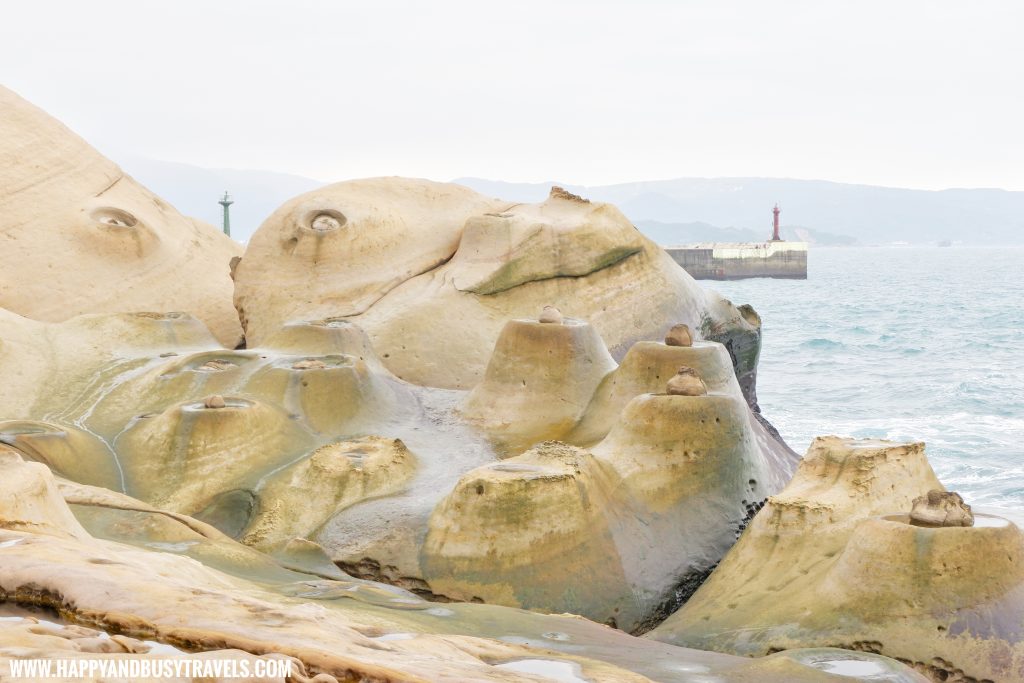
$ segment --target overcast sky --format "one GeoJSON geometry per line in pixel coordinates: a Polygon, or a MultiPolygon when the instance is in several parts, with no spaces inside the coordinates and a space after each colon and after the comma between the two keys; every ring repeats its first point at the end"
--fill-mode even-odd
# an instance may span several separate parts
{"type": "Polygon", "coordinates": [[[293,0],[278,2],[206,0],[34,1],[5,2],[0,9],[0,82],[47,110],[114,159],[129,154],[207,166],[277,170],[327,180],[377,175],[419,176],[442,180],[468,175],[515,181],[549,180],[594,184],[686,176],[768,176],[823,179],[918,188],[989,187],[1024,190],[1024,4],[1015,0],[723,1],[719,0],[428,2],[293,0]]]}

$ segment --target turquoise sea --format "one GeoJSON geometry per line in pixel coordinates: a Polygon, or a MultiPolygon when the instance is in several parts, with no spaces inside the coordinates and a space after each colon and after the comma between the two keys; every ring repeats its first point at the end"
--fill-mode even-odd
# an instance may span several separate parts
{"type": "Polygon", "coordinates": [[[911,247],[893,248],[811,248],[807,281],[759,279],[728,282],[700,282],[703,286],[720,291],[736,304],[751,303],[763,320],[763,344],[758,377],[758,396],[762,410],[796,451],[803,453],[815,435],[829,434],[925,441],[930,461],[943,483],[973,504],[1024,510],[1024,248],[911,247]]]}

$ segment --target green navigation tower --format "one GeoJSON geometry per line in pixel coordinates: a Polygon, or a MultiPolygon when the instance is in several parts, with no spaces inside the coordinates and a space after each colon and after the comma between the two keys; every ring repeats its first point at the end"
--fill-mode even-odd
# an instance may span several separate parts
{"type": "Polygon", "coordinates": [[[225,191],[223,198],[218,202],[223,208],[223,230],[224,234],[230,237],[231,234],[230,229],[229,206],[234,203],[227,191],[225,191]]]}

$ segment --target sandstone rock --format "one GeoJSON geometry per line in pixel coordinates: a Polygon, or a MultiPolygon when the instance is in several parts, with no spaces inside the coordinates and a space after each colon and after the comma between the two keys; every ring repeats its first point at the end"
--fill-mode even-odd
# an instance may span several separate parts
{"type": "Polygon", "coordinates": [[[549,323],[562,324],[563,320],[561,312],[553,306],[545,305],[538,319],[542,323],[549,323]]]}
{"type": "MultiPolygon", "coordinates": [[[[756,656],[774,650],[829,644],[859,646],[911,663],[939,680],[1013,680],[1024,665],[1024,642],[1017,626],[1024,616],[1024,535],[1013,523],[994,516],[977,515],[975,527],[916,526],[905,512],[914,500],[942,490],[924,456],[923,445],[823,437],[814,441],[791,484],[779,495],[772,496],[710,578],[682,608],[648,635],[665,642],[756,656]]],[[[939,501],[957,499],[934,495],[939,501]]]]}
{"type": "Polygon", "coordinates": [[[571,430],[584,413],[596,388],[615,365],[596,330],[586,322],[567,318],[560,326],[522,319],[507,322],[497,341],[483,380],[470,392],[463,407],[464,417],[487,433],[503,451],[515,454],[540,441],[560,438],[571,430]]]}
{"type": "Polygon", "coordinates": [[[453,282],[457,290],[484,296],[495,295],[522,286],[554,278],[579,278],[593,274],[627,259],[643,250],[644,239],[616,208],[603,204],[553,199],[536,205],[517,204],[503,213],[474,216],[466,221],[463,237],[452,263],[453,282]]]}
{"type": "Polygon", "coordinates": [[[974,518],[970,506],[966,504],[958,493],[939,490],[931,490],[924,496],[916,498],[913,502],[913,506],[910,516],[911,523],[922,526],[969,527],[974,525],[974,518]]]}
{"type": "MultiPolygon", "coordinates": [[[[615,583],[617,605],[633,605],[635,593],[647,596],[641,605],[601,614],[628,629],[663,611],[658,603],[694,566],[704,568],[729,543],[749,501],[774,491],[792,467],[759,446],[750,426],[738,425],[724,406],[748,416],[725,349],[713,342],[678,348],[651,342],[640,344],[618,371],[592,326],[571,318],[558,325],[513,320],[497,346],[487,378],[469,395],[406,386],[385,371],[360,329],[349,321],[296,322],[271,336],[272,346],[234,351],[204,347],[213,340],[189,337],[187,320],[131,317],[47,325],[14,319],[1,335],[0,375],[41,358],[74,357],[76,347],[91,350],[76,363],[46,368],[18,387],[39,399],[40,410],[83,426],[81,431],[43,422],[38,436],[25,436],[36,427],[10,427],[10,440],[75,480],[110,486],[173,513],[195,515],[226,533],[277,554],[304,537],[322,544],[332,559],[358,574],[429,591],[421,553],[431,511],[467,471],[589,424],[591,445],[600,441],[635,396],[663,388],[666,376],[682,365],[697,367],[720,397],[665,397],[682,403],[710,401],[702,412],[634,415],[639,435],[624,437],[615,451],[639,453],[650,438],[662,438],[655,450],[679,440],[702,444],[722,462],[732,463],[742,486],[725,492],[713,481],[704,484],[725,507],[693,537],[702,559],[684,553],[663,564],[661,534],[676,537],[682,500],[699,507],[701,492],[686,485],[707,463],[682,451],[650,468],[667,467],[664,478],[622,487],[605,514],[615,520],[655,501],[643,487],[688,492],[661,512],[640,515],[656,533],[620,523],[619,543],[631,557],[620,564],[639,579],[615,583]],[[320,447],[357,433],[393,436],[395,431],[418,452],[417,465],[350,467],[349,457],[320,447]],[[720,418],[714,429],[657,437],[662,428],[643,427],[652,420],[698,424],[720,418]],[[735,433],[735,452],[720,451],[709,434],[728,425],[735,433]],[[643,556],[658,570],[636,570],[633,558],[643,556]],[[205,409],[211,394],[224,398],[224,408],[205,409]],[[170,333],[186,341],[181,347],[168,341],[170,333]],[[118,378],[112,382],[96,382],[96,377],[118,378]]],[[[536,591],[530,604],[541,608],[552,592],[536,591]]],[[[594,605],[612,605],[612,591],[593,600],[594,605]]],[[[621,466],[610,455],[605,471],[621,466]]],[[[393,462],[373,455],[366,462],[393,462]]]]}
{"type": "MultiPolygon", "coordinates": [[[[311,446],[312,441],[280,408],[250,399],[214,396],[204,401],[186,401],[172,405],[152,417],[135,421],[118,439],[118,451],[128,494],[158,506],[193,515],[214,503],[219,495],[252,490],[263,476],[298,457],[311,446]],[[212,410],[208,403],[224,405],[212,410]]],[[[243,496],[237,504],[247,508],[249,504],[243,496]]],[[[238,510],[247,519],[249,510],[238,510]]]]}
{"type": "Polygon", "coordinates": [[[626,604],[631,598],[611,532],[612,525],[604,511],[618,509],[622,502],[608,496],[615,489],[615,477],[588,452],[557,442],[546,442],[517,457],[468,472],[433,513],[424,547],[425,577],[432,591],[460,601],[482,600],[488,603],[604,617],[599,622],[612,617],[611,610],[602,609],[605,603],[626,604]],[[573,591],[571,585],[586,585],[587,590],[573,591]]]}
{"type": "MultiPolygon", "coordinates": [[[[632,346],[616,370],[606,376],[595,392],[583,418],[567,439],[571,443],[584,446],[593,445],[605,437],[628,402],[642,393],[663,393],[667,381],[674,376],[680,366],[693,367],[704,380],[710,392],[733,395],[742,402],[743,398],[728,353],[722,345],[714,342],[697,342],[693,347],[675,347],[657,342],[638,342],[632,346]]],[[[798,458],[794,456],[792,465],[785,476],[787,482],[798,458]]]]}
{"type": "Polygon", "coordinates": [[[0,446],[5,445],[26,460],[42,463],[57,475],[87,484],[118,490],[124,485],[116,460],[107,446],[101,439],[83,429],[68,425],[58,425],[51,422],[24,420],[0,420],[0,446]]]}
{"type": "Polygon", "coordinates": [[[310,456],[278,473],[260,491],[258,507],[241,540],[248,545],[268,549],[294,538],[312,537],[319,528],[339,511],[364,499],[394,494],[404,489],[416,470],[416,459],[401,440],[370,436],[347,441],[335,442],[319,448],[310,456]]]}
{"type": "Polygon", "coordinates": [[[261,345],[273,331],[292,321],[359,315],[407,280],[435,269],[449,260],[457,249],[465,220],[471,215],[499,208],[506,203],[489,199],[461,186],[412,179],[380,178],[337,183],[293,198],[268,218],[252,238],[235,272],[235,302],[241,315],[249,345],[261,345]]]}
{"type": "Polygon", "coordinates": [[[230,259],[241,252],[241,247],[210,225],[185,217],[129,177],[122,170],[58,122],[5,88],[0,87],[0,218],[0,231],[5,247],[0,252],[0,269],[4,274],[4,286],[0,288],[0,307],[41,321],[63,321],[80,314],[143,311],[187,311],[203,321],[224,345],[235,346],[241,331],[231,301],[230,259]]]}
{"type": "Polygon", "coordinates": [[[693,345],[692,334],[688,325],[681,323],[672,326],[665,337],[665,344],[669,346],[684,347],[689,347],[693,345]]]}
{"type": "Polygon", "coordinates": [[[81,539],[89,536],[67,508],[47,467],[41,463],[25,462],[17,451],[0,442],[0,529],[81,539]]]}
{"type": "Polygon", "coordinates": [[[482,379],[491,349],[507,319],[533,316],[545,304],[574,312],[594,325],[615,358],[621,358],[636,340],[664,338],[663,320],[681,320],[736,347],[744,381],[753,389],[753,373],[760,336],[758,324],[715,293],[702,291],[660,248],[642,236],[618,210],[611,205],[566,199],[558,193],[540,204],[518,204],[485,198],[463,187],[397,178],[383,178],[343,183],[295,198],[272,215],[255,235],[236,271],[236,298],[251,347],[264,346],[280,327],[308,321],[348,318],[365,329],[386,366],[400,378],[420,385],[469,389],[482,379]],[[346,222],[326,232],[314,230],[311,221],[326,210],[338,213],[346,222]]]}
{"type": "Polygon", "coordinates": [[[239,384],[242,390],[269,403],[283,406],[321,438],[332,439],[340,435],[362,431],[370,431],[403,411],[407,390],[396,383],[387,371],[350,354],[330,354],[296,361],[292,358],[275,358],[270,354],[262,354],[260,366],[239,384]]]}
{"type": "Polygon", "coordinates": [[[467,473],[433,513],[424,549],[424,578],[433,592],[461,600],[478,598],[490,603],[528,608],[572,612],[631,631],[656,623],[676,606],[676,591],[710,568],[733,542],[736,528],[746,514],[745,504],[761,498],[766,467],[750,432],[746,404],[738,394],[731,396],[638,396],[628,403],[608,437],[589,451],[550,441],[520,455],[467,473]],[[587,591],[574,590],[583,581],[587,591]]]}
{"type": "Polygon", "coordinates": [[[225,408],[226,404],[223,396],[214,394],[206,398],[204,402],[204,406],[209,409],[216,409],[225,408]]]}
{"type": "Polygon", "coordinates": [[[316,320],[301,320],[293,321],[270,333],[264,344],[259,347],[274,352],[297,354],[310,354],[322,356],[333,355],[352,355],[372,368],[380,368],[382,364],[364,330],[351,321],[334,317],[316,320]]]}
{"type": "Polygon", "coordinates": [[[582,203],[589,203],[589,200],[570,192],[559,186],[552,186],[549,193],[549,197],[553,199],[559,199],[582,203]]]}
{"type": "Polygon", "coordinates": [[[228,360],[220,359],[215,359],[205,363],[197,368],[197,371],[204,372],[218,372],[235,368],[238,365],[228,360]]]}
{"type": "Polygon", "coordinates": [[[594,455],[614,468],[622,479],[622,488],[633,501],[639,501],[663,517],[673,510],[707,516],[723,522],[717,533],[710,530],[718,523],[707,523],[699,530],[681,522],[674,525],[677,534],[705,535],[724,552],[733,540],[731,533],[719,538],[730,522],[738,524],[745,514],[744,505],[765,497],[764,477],[767,466],[756,448],[742,402],[727,396],[699,397],[645,394],[632,399],[623,410],[607,437],[593,448],[594,455]]]}
{"type": "MultiPolygon", "coordinates": [[[[118,377],[167,352],[167,346],[190,352],[218,347],[217,342],[200,322],[186,314],[154,314],[144,313],[82,316],[60,323],[42,323],[0,309],[0,372],[7,390],[0,393],[0,415],[8,419],[31,419],[63,412],[67,409],[86,411],[86,406],[106,392],[117,389],[118,383],[96,382],[96,378],[103,373],[118,377]]],[[[137,413],[138,404],[130,408],[129,416],[137,413]]],[[[116,429],[124,428],[124,420],[119,420],[116,429]]]]}
{"type": "MultiPolygon", "coordinates": [[[[683,683],[697,670],[724,682],[802,683],[832,680],[814,664],[821,651],[787,653],[760,661],[683,649],[634,638],[572,616],[549,616],[485,605],[462,604],[434,605],[398,589],[344,578],[328,579],[261,560],[261,554],[228,541],[198,541],[198,545],[166,543],[156,550],[149,539],[134,547],[121,540],[101,541],[82,534],[53,534],[42,528],[16,530],[0,529],[0,553],[3,557],[0,590],[5,602],[47,607],[84,626],[45,623],[39,619],[17,616],[0,619],[0,658],[32,656],[148,657],[157,653],[151,643],[207,652],[193,656],[253,659],[257,656],[294,659],[296,682],[331,676],[341,680],[420,680],[543,681],[513,665],[525,660],[573,671],[595,683],[641,683],[652,680],[683,683]],[[194,555],[216,563],[217,570],[186,555],[188,547],[203,549],[194,555]],[[509,632],[520,634],[515,642],[502,642],[509,632]],[[100,627],[116,634],[106,639],[100,627]]],[[[885,675],[877,680],[919,683],[920,679],[890,660],[867,654],[854,654],[859,660],[874,662],[885,675]]],[[[49,496],[52,521],[71,516],[59,497],[49,496]]],[[[109,525],[106,532],[116,537],[131,538],[138,525],[109,525]]],[[[0,518],[24,517],[11,514],[12,498],[0,496],[0,518]]],[[[40,464],[13,465],[38,473],[44,481],[49,475],[40,464]]],[[[124,514],[96,504],[92,509],[99,515],[124,514]]],[[[10,461],[0,463],[6,481],[10,461]]]]}
{"type": "Polygon", "coordinates": [[[670,395],[693,396],[702,396],[707,394],[707,388],[706,386],[696,371],[689,367],[681,366],[678,370],[675,376],[669,379],[666,388],[666,392],[670,395]]]}

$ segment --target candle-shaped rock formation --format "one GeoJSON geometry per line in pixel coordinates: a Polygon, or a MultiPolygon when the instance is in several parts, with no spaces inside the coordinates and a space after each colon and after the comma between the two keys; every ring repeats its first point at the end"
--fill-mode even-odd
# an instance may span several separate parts
{"type": "MultiPolygon", "coordinates": [[[[658,342],[638,342],[631,347],[616,370],[605,377],[597,389],[581,421],[566,439],[576,445],[591,446],[605,437],[628,402],[637,396],[647,393],[664,393],[667,381],[674,376],[681,365],[695,369],[710,392],[730,395],[743,402],[743,396],[736,378],[729,355],[724,346],[715,342],[697,342],[690,347],[671,346],[658,342]]],[[[791,475],[797,459],[795,455],[781,473],[783,480],[777,488],[781,488],[791,475]]]]}
{"type": "Polygon", "coordinates": [[[506,324],[494,348],[484,378],[470,393],[463,407],[463,416],[490,436],[503,453],[514,455],[541,441],[561,438],[575,426],[588,406],[598,385],[616,366],[595,329],[585,321],[567,318],[560,325],[530,320],[512,320],[506,324]]]}
{"type": "Polygon", "coordinates": [[[617,478],[589,452],[557,442],[545,442],[521,455],[467,472],[433,512],[423,551],[425,577],[434,592],[461,601],[480,600],[491,603],[602,617],[601,622],[613,618],[613,607],[633,602],[613,538],[611,518],[623,502],[613,498],[617,478]]]}
{"type": "Polygon", "coordinates": [[[764,499],[767,468],[748,421],[746,403],[737,395],[689,396],[645,393],[629,401],[606,438],[589,451],[554,442],[465,474],[452,492],[434,510],[424,551],[424,578],[434,592],[464,600],[475,597],[500,604],[555,611],[571,611],[629,631],[644,630],[671,613],[729,547],[752,502],[764,499]],[[582,578],[588,590],[576,590],[582,578]]]}
{"type": "Polygon", "coordinates": [[[214,395],[196,402],[188,401],[172,405],[162,412],[136,419],[118,439],[118,452],[129,494],[150,503],[188,514],[196,514],[220,496],[235,490],[251,490],[267,474],[295,459],[311,447],[312,439],[278,407],[249,399],[214,395]]]}

